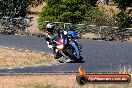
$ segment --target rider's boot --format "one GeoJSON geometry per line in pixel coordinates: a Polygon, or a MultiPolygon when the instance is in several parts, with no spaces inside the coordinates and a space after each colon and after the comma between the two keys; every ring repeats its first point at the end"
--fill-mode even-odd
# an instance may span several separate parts
{"type": "Polygon", "coordinates": [[[53,51],[54,57],[55,59],[59,59],[59,58],[63,56],[58,52],[57,53],[54,49],[53,51]]]}

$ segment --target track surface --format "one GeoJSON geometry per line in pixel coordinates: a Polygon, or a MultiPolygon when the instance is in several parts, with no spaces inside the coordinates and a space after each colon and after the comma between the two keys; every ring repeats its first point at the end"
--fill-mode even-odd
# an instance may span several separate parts
{"type": "MultiPolygon", "coordinates": [[[[82,45],[82,51],[81,53],[84,59],[82,59],[86,62],[82,63],[73,63],[59,64],[55,64],[43,66],[31,66],[27,67],[9,68],[2,68],[0,69],[0,73],[36,73],[53,72],[63,72],[61,71],[70,72],[75,72],[80,65],[88,72],[116,72],[118,71],[125,66],[130,70],[132,65],[132,43],[128,42],[123,43],[119,42],[114,42],[98,41],[83,39],[84,40],[80,39],[79,38],[78,43],[82,45]]],[[[47,48],[46,42],[44,38],[45,37],[36,37],[26,36],[8,35],[0,35],[0,46],[5,47],[16,48],[20,48],[28,50],[43,51],[52,53],[51,52],[51,50],[47,48]]]]}

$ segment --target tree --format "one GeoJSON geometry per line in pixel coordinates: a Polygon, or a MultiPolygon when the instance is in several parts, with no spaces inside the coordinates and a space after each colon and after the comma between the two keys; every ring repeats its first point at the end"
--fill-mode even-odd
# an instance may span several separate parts
{"type": "Polygon", "coordinates": [[[34,4],[39,5],[37,4],[41,4],[39,3],[43,1],[44,0],[0,0],[0,15],[3,16],[16,17],[20,16],[23,17],[28,13],[26,11],[29,5],[34,4]]]}
{"type": "Polygon", "coordinates": [[[117,3],[119,9],[122,9],[120,10],[125,11],[127,7],[131,7],[132,5],[132,0],[112,0],[116,3],[117,3]]]}
{"type": "Polygon", "coordinates": [[[119,35],[120,40],[123,41],[125,39],[131,37],[129,36],[124,35],[127,34],[123,32],[126,31],[124,32],[128,31],[123,29],[130,27],[131,27],[132,23],[132,19],[131,15],[132,13],[132,9],[129,9],[127,8],[132,6],[132,0],[115,0],[113,1],[117,4],[120,11],[116,16],[117,24],[119,28],[118,27],[117,34],[117,38],[119,35]]]}
{"type": "Polygon", "coordinates": [[[85,15],[88,10],[94,6],[96,6],[96,5],[95,1],[91,0],[46,0],[46,4],[47,2],[46,6],[45,6],[40,14],[40,16],[39,20],[40,28],[42,27],[43,21],[47,21],[45,20],[52,21],[61,21],[66,22],[77,23],[83,21],[85,19],[85,15]]]}
{"type": "Polygon", "coordinates": [[[120,12],[116,15],[117,23],[120,28],[121,30],[121,28],[130,27],[131,23],[132,25],[130,14],[132,14],[131,11],[132,13],[132,9],[128,9],[127,11],[127,8],[132,6],[132,0],[114,0],[114,1],[118,6],[118,7],[120,10],[120,12]]]}

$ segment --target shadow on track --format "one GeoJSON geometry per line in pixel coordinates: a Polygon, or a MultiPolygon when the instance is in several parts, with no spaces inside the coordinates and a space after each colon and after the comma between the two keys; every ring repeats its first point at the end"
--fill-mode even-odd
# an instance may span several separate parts
{"type": "Polygon", "coordinates": [[[68,62],[60,61],[58,62],[63,63],[84,63],[86,61],[83,61],[83,57],[81,57],[81,61],[75,62],[77,61],[72,60],[68,62]]]}

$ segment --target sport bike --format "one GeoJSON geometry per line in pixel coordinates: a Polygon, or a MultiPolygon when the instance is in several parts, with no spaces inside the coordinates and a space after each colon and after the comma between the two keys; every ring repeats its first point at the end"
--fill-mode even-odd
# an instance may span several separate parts
{"type": "Polygon", "coordinates": [[[56,52],[60,54],[64,57],[65,61],[62,62],[64,62],[68,59],[73,60],[75,62],[81,62],[82,60],[82,58],[80,54],[81,50],[81,48],[82,48],[80,44],[79,46],[75,39],[73,35],[70,34],[72,33],[67,33],[67,35],[64,35],[63,33],[61,34],[59,35],[61,36],[56,36],[53,41],[56,43],[56,48],[55,46],[56,52]]]}

